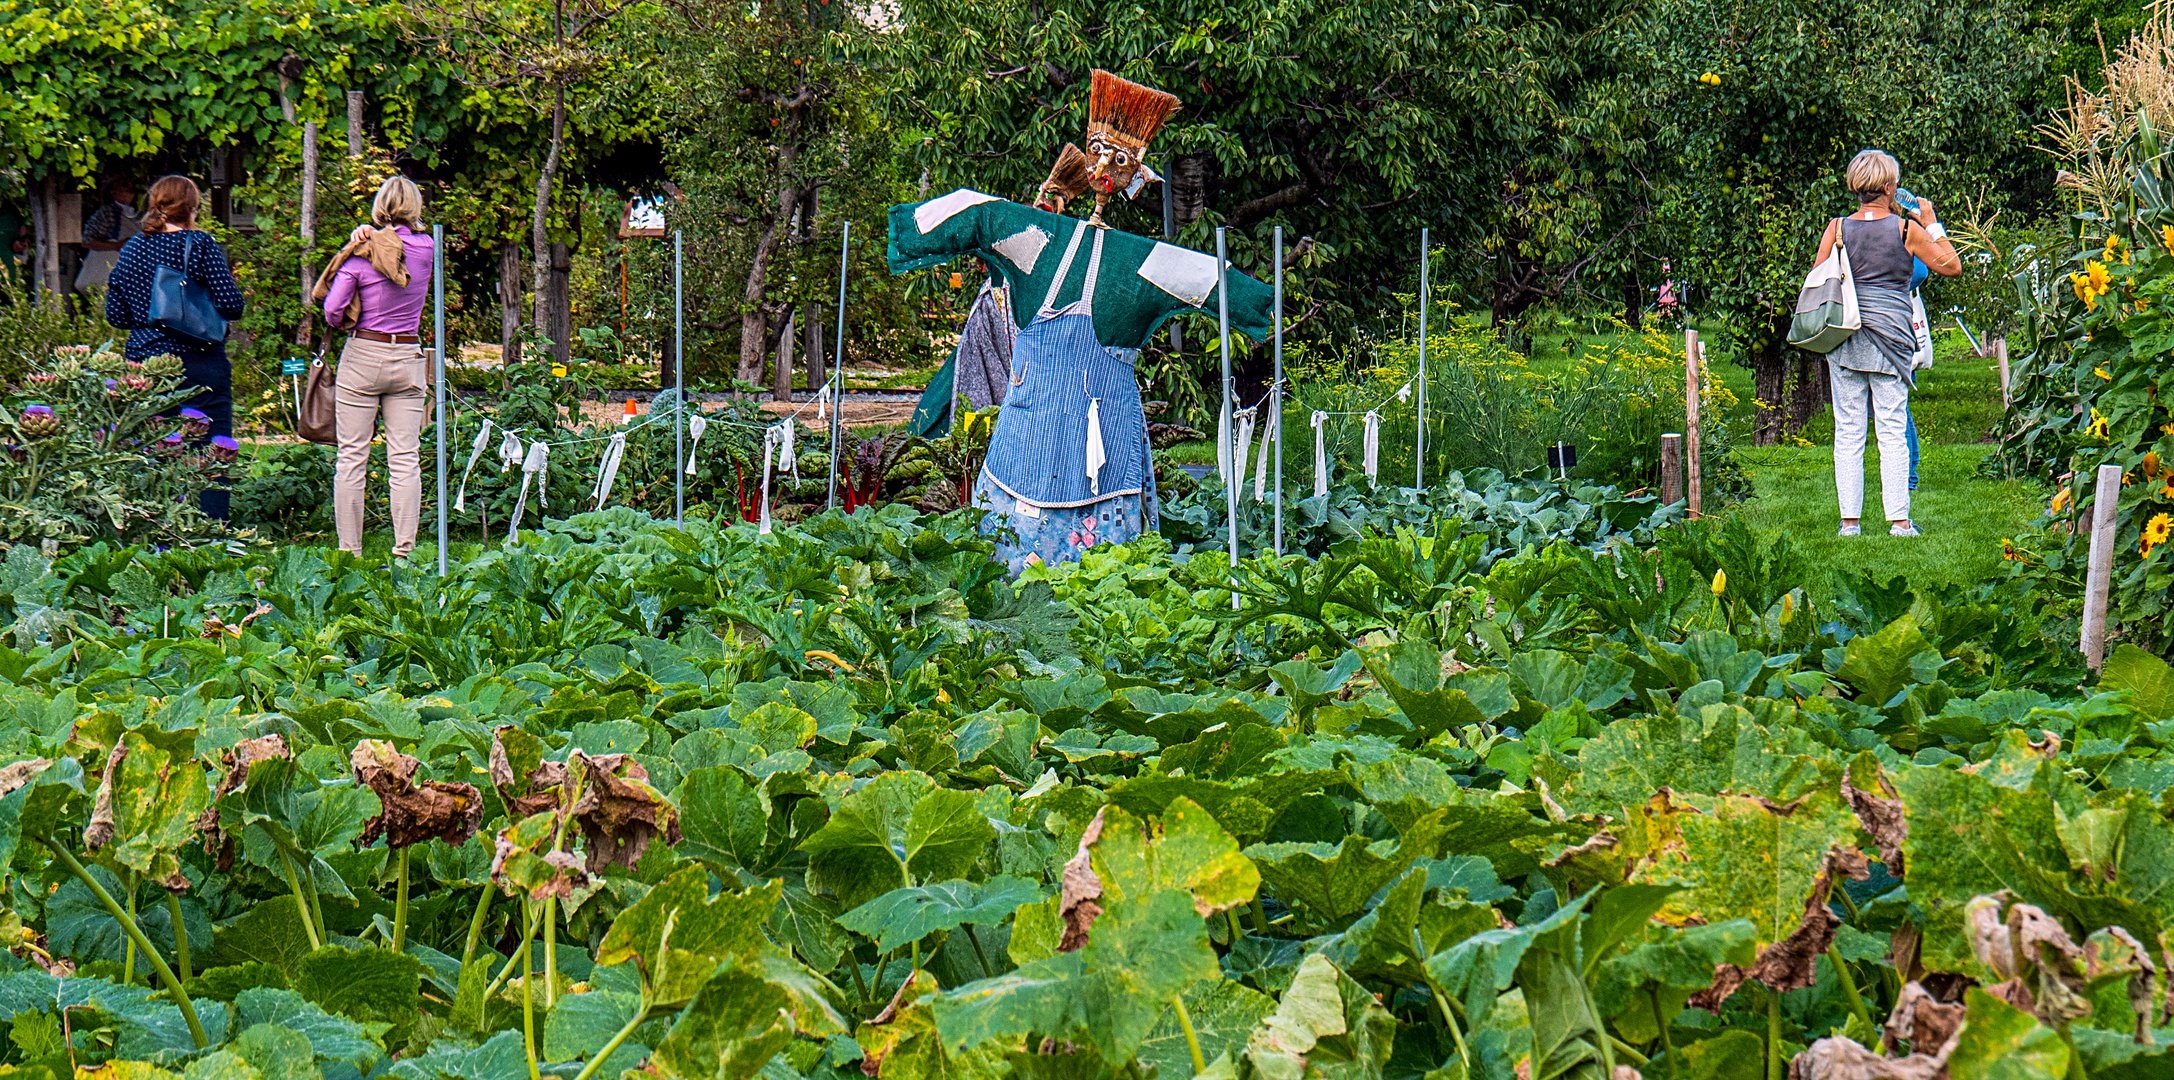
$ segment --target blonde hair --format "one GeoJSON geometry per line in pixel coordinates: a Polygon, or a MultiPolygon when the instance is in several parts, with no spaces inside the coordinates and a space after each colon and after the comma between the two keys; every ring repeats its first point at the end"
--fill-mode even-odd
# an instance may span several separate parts
{"type": "Polygon", "coordinates": [[[141,230],[146,233],[157,232],[170,222],[186,227],[194,224],[201,200],[200,191],[191,179],[177,175],[168,175],[154,182],[147,193],[147,209],[141,221],[141,230]]]}
{"type": "Polygon", "coordinates": [[[1845,181],[1847,187],[1863,201],[1869,201],[1885,194],[1888,186],[1899,183],[1899,162],[1895,157],[1881,150],[1867,149],[1856,155],[1847,167],[1845,181]]]}
{"type": "Polygon", "coordinates": [[[371,215],[374,224],[380,226],[403,224],[412,228],[420,225],[423,212],[423,199],[417,185],[405,176],[395,175],[384,181],[380,186],[373,201],[371,215]]]}

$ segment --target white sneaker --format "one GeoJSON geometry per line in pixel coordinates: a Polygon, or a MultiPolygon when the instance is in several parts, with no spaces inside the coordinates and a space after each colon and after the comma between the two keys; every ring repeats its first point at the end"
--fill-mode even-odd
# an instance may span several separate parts
{"type": "Polygon", "coordinates": [[[1841,537],[1854,537],[1862,535],[1861,525],[1851,524],[1839,526],[1836,536],[1841,537]]]}
{"type": "Polygon", "coordinates": [[[1890,535],[1897,537],[1918,537],[1922,535],[1914,524],[1892,524],[1890,530],[1890,535]]]}

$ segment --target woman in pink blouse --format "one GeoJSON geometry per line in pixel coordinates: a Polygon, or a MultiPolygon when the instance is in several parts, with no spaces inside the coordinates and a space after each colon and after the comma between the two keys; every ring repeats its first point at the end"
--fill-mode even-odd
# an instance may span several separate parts
{"type": "Polygon", "coordinates": [[[426,413],[427,366],[420,344],[419,328],[434,257],[432,238],[421,231],[422,197],[414,182],[397,174],[380,185],[372,207],[373,225],[356,229],[350,244],[361,243],[365,251],[347,257],[338,268],[323,303],[328,325],[349,330],[336,378],[337,458],[334,492],[334,512],[339,548],[359,554],[362,549],[365,493],[374,431],[382,410],[390,488],[394,558],[406,558],[415,544],[421,499],[420,436],[426,413]]]}

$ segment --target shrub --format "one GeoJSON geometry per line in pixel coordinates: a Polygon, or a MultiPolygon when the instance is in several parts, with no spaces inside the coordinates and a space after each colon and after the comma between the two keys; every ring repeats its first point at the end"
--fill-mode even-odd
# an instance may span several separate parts
{"type": "Polygon", "coordinates": [[[37,543],[51,550],[101,539],[133,543],[172,543],[224,534],[225,527],[198,512],[197,497],[235,455],[232,440],[201,448],[196,441],[207,429],[202,416],[182,407],[192,392],[180,388],[181,363],[167,356],[140,363],[124,360],[114,351],[74,348],[33,369],[0,400],[0,439],[5,441],[6,467],[0,470],[0,540],[37,543]]]}

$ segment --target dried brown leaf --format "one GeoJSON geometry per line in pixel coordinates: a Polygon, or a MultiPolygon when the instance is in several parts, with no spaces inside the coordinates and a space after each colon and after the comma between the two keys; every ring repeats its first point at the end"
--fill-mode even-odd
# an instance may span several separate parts
{"type": "Polygon", "coordinates": [[[1960,1003],[1941,1003],[1917,981],[1905,983],[1896,1006],[1883,1028],[1883,1039],[1889,1052],[1899,1052],[1905,1042],[1917,1053],[1938,1053],[1944,1060],[1945,1048],[1960,1030],[1967,1009],[1960,1003]]]}
{"type": "Polygon", "coordinates": [[[1086,944],[1092,925],[1103,909],[1098,902],[1103,890],[1101,880],[1091,867],[1091,848],[1099,839],[1105,824],[1104,811],[1099,809],[1084,832],[1075,854],[1063,867],[1061,882],[1060,912],[1063,928],[1058,951],[1075,951],[1086,944]]]}
{"type": "Polygon", "coordinates": [[[1874,793],[1858,788],[1850,781],[1849,770],[1844,769],[1840,783],[1840,791],[1855,813],[1861,826],[1872,838],[1888,871],[1899,878],[1904,877],[1904,858],[1902,850],[1908,831],[1902,803],[1893,787],[1884,774],[1874,774],[1880,792],[1874,793]]]}
{"type": "Polygon", "coordinates": [[[676,809],[647,783],[647,770],[627,754],[613,754],[591,757],[577,750],[572,760],[582,768],[583,792],[569,812],[584,836],[588,872],[595,873],[610,864],[632,869],[655,839],[662,835],[668,843],[676,843],[680,836],[676,809]]]}
{"type": "Polygon", "coordinates": [[[272,734],[242,741],[222,754],[220,766],[220,778],[213,791],[211,800],[199,817],[196,825],[207,854],[213,855],[215,868],[222,872],[232,869],[235,853],[235,838],[220,827],[219,801],[245,784],[250,766],[261,761],[292,758],[292,754],[282,735],[272,734]]]}
{"type": "Polygon", "coordinates": [[[1946,1055],[1913,1054],[1902,1058],[1882,1057],[1850,1039],[1838,1036],[1818,1039],[1793,1059],[1789,1069],[1789,1080],[1946,1080],[1946,1055]]]}
{"type": "Polygon", "coordinates": [[[112,841],[116,829],[114,805],[114,787],[128,752],[125,739],[117,739],[106,761],[104,773],[96,792],[93,811],[84,833],[85,850],[95,852],[112,841]]]}
{"type": "Polygon", "coordinates": [[[1830,848],[1805,904],[1804,914],[1798,926],[1782,939],[1762,949],[1749,969],[1729,964],[1717,965],[1713,984],[1689,998],[1689,1004],[1718,1014],[1722,1004],[1749,977],[1779,992],[1814,986],[1817,959],[1825,953],[1842,921],[1827,906],[1831,890],[1841,877],[1862,880],[1870,874],[1865,857],[1853,847],[1830,848]]]}
{"type": "Polygon", "coordinates": [[[365,823],[361,839],[366,845],[383,833],[389,848],[404,848],[435,836],[456,847],[473,836],[482,822],[483,804],[480,791],[474,785],[430,780],[418,783],[413,780],[420,763],[414,757],[400,753],[389,743],[379,740],[362,740],[351,753],[350,760],[357,782],[378,794],[382,811],[365,823]]]}

